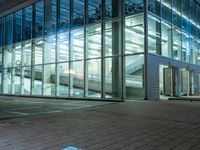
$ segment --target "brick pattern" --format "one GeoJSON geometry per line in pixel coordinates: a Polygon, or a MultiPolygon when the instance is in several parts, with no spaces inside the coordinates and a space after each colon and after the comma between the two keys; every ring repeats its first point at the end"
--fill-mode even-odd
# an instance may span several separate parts
{"type": "Polygon", "coordinates": [[[59,150],[64,147],[73,146],[85,150],[152,150],[200,150],[200,102],[183,102],[169,101],[157,102],[133,101],[135,102],[113,103],[108,105],[98,106],[69,111],[42,116],[36,116],[0,121],[0,150],[59,150]]]}

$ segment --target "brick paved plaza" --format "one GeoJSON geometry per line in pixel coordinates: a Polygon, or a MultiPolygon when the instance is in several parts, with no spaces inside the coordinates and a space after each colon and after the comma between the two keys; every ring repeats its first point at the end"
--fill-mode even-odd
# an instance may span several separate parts
{"type": "Polygon", "coordinates": [[[180,101],[157,101],[153,102],[147,101],[132,101],[120,103],[112,102],[77,101],[51,100],[20,98],[16,98],[2,97],[0,101],[0,150],[60,150],[66,147],[72,146],[84,150],[115,150],[119,149],[124,150],[152,150],[200,150],[200,102],[180,101]]]}

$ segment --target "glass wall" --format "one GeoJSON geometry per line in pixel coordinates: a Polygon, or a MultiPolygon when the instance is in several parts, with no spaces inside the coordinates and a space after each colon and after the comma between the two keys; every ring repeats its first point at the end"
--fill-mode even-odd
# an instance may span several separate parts
{"type": "Polygon", "coordinates": [[[155,1],[149,1],[149,7],[148,5],[149,13],[148,21],[149,43],[149,52],[171,58],[195,64],[198,62],[197,57],[192,56],[196,54],[200,51],[199,47],[195,47],[195,41],[199,40],[200,36],[200,18],[198,14],[200,10],[200,4],[194,0],[159,0],[155,1]],[[161,36],[161,41],[160,39],[161,36]]]}

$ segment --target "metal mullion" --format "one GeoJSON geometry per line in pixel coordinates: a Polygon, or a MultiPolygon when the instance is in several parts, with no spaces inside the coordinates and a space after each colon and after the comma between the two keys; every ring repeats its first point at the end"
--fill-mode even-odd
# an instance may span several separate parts
{"type": "Polygon", "coordinates": [[[43,7],[44,11],[43,22],[43,28],[42,35],[43,33],[42,38],[43,43],[42,48],[42,92],[41,92],[43,96],[44,94],[44,47],[45,41],[44,37],[45,31],[45,18],[46,20],[45,15],[46,11],[45,2],[47,0],[43,0],[43,7]]]}
{"type": "Polygon", "coordinates": [[[122,17],[121,20],[121,36],[122,34],[121,40],[121,44],[122,42],[121,47],[121,67],[122,77],[121,90],[122,88],[121,94],[121,98],[123,102],[126,97],[126,90],[125,85],[126,87],[125,78],[125,66],[124,68],[125,64],[125,31],[124,33],[125,29],[125,19],[126,21],[125,17],[122,17]]]}
{"type": "Polygon", "coordinates": [[[88,1],[86,0],[84,4],[84,16],[85,14],[84,19],[84,97],[87,97],[88,95],[87,96],[88,92],[88,84],[87,79],[88,75],[87,66],[87,59],[86,61],[87,57],[87,52],[86,47],[87,49],[86,41],[87,43],[86,39],[87,41],[87,34],[86,36],[87,32],[86,25],[88,17],[87,18],[88,14],[87,16],[88,12],[87,14],[88,6],[88,1]]]}
{"type": "Polygon", "coordinates": [[[144,3],[144,79],[145,83],[144,84],[145,88],[144,86],[145,92],[144,99],[147,100],[148,98],[148,82],[147,84],[148,78],[147,80],[148,76],[148,0],[145,0],[144,3]]]}

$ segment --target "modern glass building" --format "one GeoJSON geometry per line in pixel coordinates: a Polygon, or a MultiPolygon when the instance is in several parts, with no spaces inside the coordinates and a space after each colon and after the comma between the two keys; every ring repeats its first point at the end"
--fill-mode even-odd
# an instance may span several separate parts
{"type": "Polygon", "coordinates": [[[10,7],[1,11],[0,16],[0,78],[0,94],[7,95],[44,96],[61,97],[83,99],[113,100],[142,99],[158,99],[163,96],[176,96],[197,94],[200,90],[200,3],[196,0],[97,0],[17,0],[10,7]]]}

